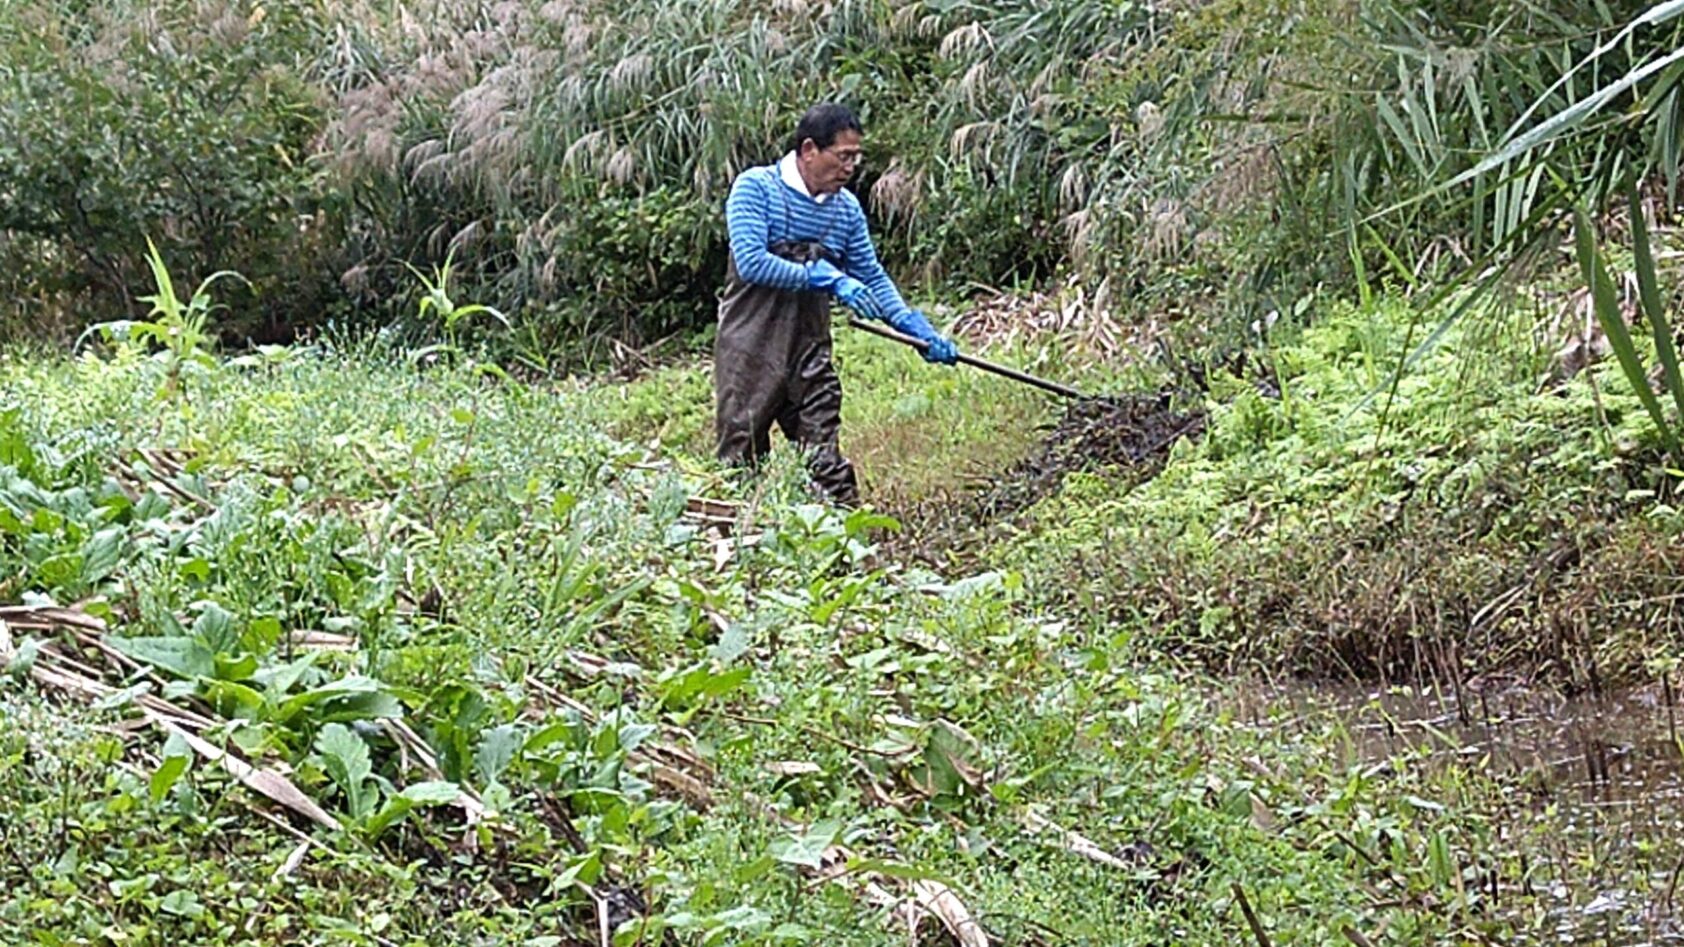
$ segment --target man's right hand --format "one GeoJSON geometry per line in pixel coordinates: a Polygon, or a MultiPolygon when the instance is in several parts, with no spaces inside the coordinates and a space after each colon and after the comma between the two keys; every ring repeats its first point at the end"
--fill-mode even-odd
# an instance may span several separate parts
{"type": "Polygon", "coordinates": [[[821,259],[808,265],[808,283],[811,290],[829,291],[840,301],[862,317],[880,320],[884,318],[881,306],[863,283],[847,275],[827,261],[821,259]]]}

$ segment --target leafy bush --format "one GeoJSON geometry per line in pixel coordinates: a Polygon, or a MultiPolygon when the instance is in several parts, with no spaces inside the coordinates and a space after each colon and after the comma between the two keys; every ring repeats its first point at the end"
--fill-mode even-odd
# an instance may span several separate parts
{"type": "Polygon", "coordinates": [[[1408,336],[1412,307],[1396,300],[1367,307],[1332,306],[1313,328],[1276,337],[1269,353],[1279,393],[1219,374],[1211,376],[1210,424],[1202,441],[1180,444],[1160,474],[1141,484],[1133,473],[1081,475],[1031,514],[1023,541],[999,552],[999,564],[1045,577],[1037,591],[1070,612],[1097,612],[1095,632],[1132,635],[1144,651],[1188,654],[1223,670],[1260,663],[1304,672],[1459,681],[1455,675],[1519,666],[1576,687],[1642,677],[1648,650],[1676,650],[1684,625],[1670,616],[1639,617],[1643,603],[1676,592],[1675,563],[1683,555],[1669,474],[1657,463],[1666,442],[1613,359],[1562,382],[1530,339],[1533,313],[1511,314],[1495,338],[1457,327],[1403,379],[1391,399],[1384,384],[1408,336]],[[1648,645],[1636,648],[1620,642],[1625,627],[1642,627],[1648,645]],[[1512,608],[1491,606],[1516,588],[1527,592],[1512,608]]]}
{"type": "Polygon", "coordinates": [[[557,278],[586,298],[572,310],[576,314],[609,313],[619,318],[616,334],[629,338],[639,333],[652,338],[710,321],[714,315],[714,293],[725,270],[725,248],[720,236],[720,210],[677,188],[660,187],[643,194],[613,194],[581,207],[564,234],[558,235],[557,278]]]}
{"type": "Polygon", "coordinates": [[[1211,0],[1152,8],[1100,0],[952,3],[943,0],[674,4],[641,0],[535,5],[422,1],[403,16],[372,0],[293,5],[98,2],[1,9],[0,251],[23,324],[107,319],[132,304],[142,237],[152,235],[175,266],[194,273],[233,268],[250,276],[263,303],[236,307],[235,330],[305,326],[348,309],[382,322],[409,308],[407,265],[425,269],[453,253],[461,295],[508,313],[544,360],[587,339],[653,340],[709,324],[726,254],[722,202],[736,172],[777,158],[802,108],[822,98],[852,103],[866,122],[869,160],[857,183],[892,267],[908,286],[1017,285],[1059,275],[1095,284],[1098,303],[1155,312],[1231,344],[1270,310],[1291,314],[1313,292],[1372,294],[1384,281],[1416,286],[1535,241],[1572,196],[1600,203],[1627,153],[1670,180],[1677,177],[1678,72],[1662,68],[1679,32],[1674,7],[1606,3],[1587,21],[1573,4],[1507,2],[1475,8],[1447,0],[1211,0]]]}
{"type": "Polygon", "coordinates": [[[66,335],[83,323],[129,316],[150,282],[145,267],[146,239],[154,238],[174,265],[197,274],[235,268],[248,275],[262,306],[240,306],[246,318],[225,327],[234,334],[269,334],[317,315],[325,297],[334,227],[323,170],[315,158],[326,102],[295,65],[311,35],[292,5],[202,4],[175,0],[161,4],[8,4],[0,9],[0,290],[19,307],[0,328],[66,335]]]}

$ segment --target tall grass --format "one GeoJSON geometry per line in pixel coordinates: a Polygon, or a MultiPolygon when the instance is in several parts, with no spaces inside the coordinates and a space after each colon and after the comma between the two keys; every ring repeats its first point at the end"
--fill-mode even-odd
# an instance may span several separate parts
{"type": "MultiPolygon", "coordinates": [[[[1575,210],[1574,231],[1576,252],[1597,322],[1605,334],[1623,372],[1675,462],[1683,461],[1675,423],[1668,420],[1659,400],[1622,307],[1603,250],[1598,246],[1594,228],[1582,208],[1575,210]]],[[[1678,408],[1680,419],[1684,419],[1684,378],[1680,377],[1679,361],[1672,329],[1665,312],[1656,274],[1656,262],[1643,209],[1635,188],[1630,193],[1630,223],[1632,232],[1634,265],[1641,313],[1651,332],[1654,355],[1661,369],[1658,381],[1678,408]]]]}
{"type": "MultiPolygon", "coordinates": [[[[281,14],[235,0],[141,11],[132,0],[99,0],[94,5],[0,6],[0,41],[37,71],[54,69],[53,44],[78,51],[78,82],[120,92],[128,72],[94,53],[131,40],[174,70],[205,70],[227,37],[261,34],[270,53],[256,73],[313,97],[283,151],[299,180],[266,175],[265,214],[284,221],[283,197],[308,217],[314,271],[335,267],[339,295],[320,310],[390,313],[410,284],[405,264],[425,269],[453,253],[463,292],[514,317],[528,348],[550,350],[604,334],[646,342],[709,323],[725,260],[720,204],[735,173],[778,156],[801,109],[822,98],[852,103],[868,123],[868,162],[857,183],[895,271],[910,287],[1012,286],[1059,276],[1090,283],[1099,305],[1152,313],[1234,340],[1271,310],[1291,314],[1310,293],[1371,294],[1388,282],[1414,290],[1538,251],[1541,235],[1581,197],[1598,206],[1633,172],[1678,180],[1678,5],[1614,2],[1584,10],[1565,0],[1470,5],[1442,0],[1207,0],[1156,6],[1089,0],[880,0],[658,3],[555,0],[546,4],[330,1],[281,14]]],[[[0,245],[15,247],[34,287],[81,259],[73,250],[44,252],[16,176],[0,184],[0,245]]],[[[157,178],[124,178],[119,199],[158,232],[184,219],[157,178]]],[[[161,115],[140,112],[131,126],[134,153],[167,158],[161,115]]],[[[24,116],[52,84],[30,83],[18,71],[0,72],[24,116]]],[[[209,99],[193,94],[172,99],[198,122],[209,99]]]]}
{"type": "MultiPolygon", "coordinates": [[[[376,30],[340,45],[317,68],[338,83],[349,106],[333,133],[368,166],[395,164],[395,174],[370,180],[371,191],[393,211],[411,194],[424,193],[439,213],[416,247],[437,255],[454,246],[476,251],[462,259],[506,306],[570,297],[628,305],[623,283],[648,278],[648,267],[614,252],[660,254],[636,240],[636,231],[659,230],[685,273],[682,288],[703,312],[722,268],[719,205],[738,171],[776,158],[802,109],[825,98],[854,104],[868,124],[873,164],[858,183],[908,275],[953,275],[988,281],[1050,272],[1063,251],[1048,236],[1065,206],[1078,206],[1085,196],[1078,160],[1116,134],[1083,93],[1084,83],[1144,36],[1153,17],[1136,8],[1065,0],[1035,10],[1008,3],[939,5],[917,2],[766,5],[714,0],[696,4],[551,3],[535,10],[505,6],[444,12],[419,45],[410,31],[376,30]],[[357,50],[383,45],[396,51],[383,68],[357,50]]],[[[364,24],[381,22],[374,11],[352,5],[340,12],[364,24]]],[[[631,302],[652,304],[664,285],[631,302]]]]}

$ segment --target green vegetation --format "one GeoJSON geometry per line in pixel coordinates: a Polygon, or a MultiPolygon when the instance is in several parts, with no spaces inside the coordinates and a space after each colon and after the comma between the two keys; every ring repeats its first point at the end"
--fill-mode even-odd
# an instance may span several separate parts
{"type": "MultiPolygon", "coordinates": [[[[54,688],[8,688],[0,781],[17,817],[7,819],[6,923],[44,939],[422,942],[440,928],[492,943],[592,931],[595,897],[648,896],[654,913],[625,927],[652,942],[662,927],[703,943],[881,942],[875,907],[846,880],[819,890],[797,871],[835,841],[854,851],[853,871],[905,896],[922,880],[952,884],[995,936],[1097,943],[1215,940],[1235,922],[1228,883],[1239,880],[1285,940],[1334,944],[1343,922],[1404,942],[1492,920],[1455,878],[1521,870],[1477,811],[1491,785],[1462,772],[1450,780],[1328,754],[1334,730],[1287,742],[1238,722],[1182,678],[1122,671],[1106,643],[1041,611],[1018,572],[944,577],[878,564],[866,544],[878,518],[805,506],[793,465],[741,496],[716,479],[605,436],[574,397],[488,382],[471,370],[414,372],[381,351],[297,351],[201,367],[168,396],[168,366],[135,356],[9,364],[5,416],[4,569],[10,594],[70,606],[109,623],[108,644],[139,662],[93,707],[48,711],[54,688]],[[146,693],[209,716],[203,739],[286,771],[338,823],[283,869],[299,843],[254,816],[268,805],[181,742],[121,739],[108,726],[143,713],[146,693]],[[1383,860],[1401,894],[1449,898],[1451,912],[1360,907],[1369,865],[1349,844],[1383,860]],[[683,511],[694,493],[742,502],[740,524],[722,544],[683,511]],[[1095,865],[1058,842],[1041,820],[1083,832],[1127,864],[1095,865]],[[402,723],[438,754],[434,772],[393,736],[402,723]],[[461,791],[482,801],[483,821],[465,824],[461,791]]],[[[19,636],[14,679],[76,646],[60,630],[19,636]]],[[[870,372],[897,400],[931,393],[892,367],[870,372]]]]}
{"type": "MultiPolygon", "coordinates": [[[[1359,397],[1387,376],[1409,309],[1388,303],[1333,312],[1268,348],[1281,398],[1213,375],[1210,434],[1178,448],[1157,478],[1135,485],[1097,470],[1031,510],[994,552],[1003,570],[934,572],[884,557],[893,520],[811,505],[792,453],[746,483],[723,477],[706,458],[705,372],[676,366],[629,385],[554,391],[497,378],[470,358],[426,368],[374,341],[185,358],[141,335],[100,357],[9,359],[1,373],[0,570],[9,600],[0,792],[9,803],[1,919],[40,942],[399,943],[595,943],[605,921],[619,943],[882,943],[918,899],[979,923],[993,943],[1215,943],[1242,924],[1241,894],[1277,942],[1413,944],[1507,936],[1560,923],[1550,890],[1587,904],[1605,883],[1660,885],[1677,840],[1634,848],[1588,874],[1572,867],[1598,843],[1556,808],[1514,814],[1511,794],[1548,776],[1434,758],[1435,733],[1379,758],[1337,715],[1263,717],[1193,671],[1141,668],[1142,653],[1308,654],[1327,642],[1199,596],[1220,568],[1263,570],[1248,593],[1286,595],[1270,566],[1335,527],[1378,530],[1404,516],[1436,524],[1457,503],[1494,521],[1497,540],[1550,548],[1549,503],[1594,507],[1629,531],[1665,531],[1673,514],[1612,479],[1650,477],[1659,440],[1635,397],[1616,393],[1613,363],[1534,394],[1540,360],[1467,367],[1446,346],[1406,379],[1390,409],[1359,397]],[[230,777],[206,748],[265,766],[303,794],[291,802],[230,777]],[[1174,581],[1190,616],[1117,610],[1174,581]],[[1499,505],[1481,500],[1515,468],[1529,473],[1499,505]]],[[[1044,403],[984,391],[1004,383],[977,373],[937,372],[864,336],[843,337],[851,432],[872,497],[930,503],[934,471],[1028,454],[1044,403]]],[[[1457,547],[1448,564],[1478,572],[1478,552],[1457,547]]]]}
{"type": "Polygon", "coordinates": [[[251,0],[7,2],[0,5],[0,292],[19,306],[0,330],[72,337],[83,325],[126,315],[145,280],[136,265],[148,236],[190,271],[241,270],[261,304],[221,327],[231,338],[271,341],[347,320],[413,331],[409,266],[427,270],[453,252],[461,293],[505,312],[516,325],[502,351],[543,363],[609,361],[616,341],[642,346],[706,331],[724,266],[722,200],[737,170],[776,157],[802,108],[829,97],[858,106],[868,126],[870,160],[857,185],[903,281],[953,292],[1068,277],[1089,287],[1100,305],[1168,320],[1188,339],[1237,345],[1250,322],[1344,286],[1364,294],[1483,277],[1488,265],[1534,261],[1553,221],[1581,198],[1600,208],[1629,177],[1677,182],[1677,5],[1518,0],[1472,5],[1444,0],[1220,0],[1158,5],[1069,0],[1038,4],[929,0],[751,3],[376,3],[359,0],[277,5],[251,0]]]}
{"type": "Polygon", "coordinates": [[[1389,301],[1366,308],[1334,307],[1310,328],[1270,340],[1268,384],[1213,374],[1205,437],[1180,444],[1161,475],[1135,486],[1127,473],[1083,475],[1029,515],[1022,540],[999,552],[1000,563],[1044,575],[1046,596],[1091,617],[1093,630],[1144,650],[1191,654],[1219,668],[1272,665],[1281,670],[1408,680],[1419,674],[1446,684],[1520,666],[1577,687],[1644,676],[1645,661],[1684,642],[1671,610],[1655,606],[1675,593],[1679,527],[1674,473],[1662,463],[1662,438],[1612,359],[1569,381],[1531,336],[1537,316],[1527,308],[1454,329],[1389,392],[1386,385],[1414,319],[1409,306],[1389,301]]]}
{"type": "Polygon", "coordinates": [[[702,2],[0,1],[0,463],[0,940],[44,944],[1217,944],[1660,943],[1674,932],[1684,828],[1671,812],[1641,816],[1651,766],[1675,782],[1684,559],[1674,257],[1683,4],[1387,0],[702,2]],[[724,267],[723,196],[736,170],[777,156],[798,112],[822,97],[859,107],[871,160],[857,185],[902,283],[971,350],[1112,395],[1068,414],[1036,392],[839,330],[845,450],[860,467],[867,507],[841,511],[813,503],[792,450],[749,477],[715,464],[706,340],[724,267]],[[1587,733],[1522,759],[1500,733],[1563,711],[1504,708],[1516,683],[1578,694],[1656,685],[1618,745],[1587,733]],[[1117,423],[1100,463],[1071,451],[1117,423]],[[1586,805],[1561,756],[1602,796],[1586,805]]]}

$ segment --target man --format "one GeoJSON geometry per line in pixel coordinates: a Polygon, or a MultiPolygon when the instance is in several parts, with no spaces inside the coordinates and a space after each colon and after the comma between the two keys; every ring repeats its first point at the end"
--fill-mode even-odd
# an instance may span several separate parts
{"type": "Polygon", "coordinates": [[[860,162],[862,130],[856,115],[841,105],[823,104],[810,109],[799,122],[789,152],[776,164],[748,169],[737,177],[726,204],[730,257],[715,349],[716,429],[718,458],[731,465],[754,465],[769,452],[772,424],[808,452],[808,469],[816,486],[829,500],[848,507],[858,502],[857,476],[838,448],[842,388],[832,362],[829,309],[832,296],[861,317],[884,320],[895,329],[929,343],[923,355],[931,363],[954,364],[958,354],[952,341],[937,334],[923,314],[909,308],[877,258],[858,199],[844,188],[860,162]]]}

